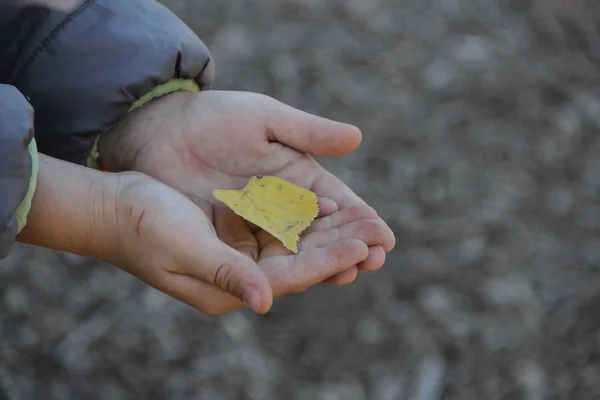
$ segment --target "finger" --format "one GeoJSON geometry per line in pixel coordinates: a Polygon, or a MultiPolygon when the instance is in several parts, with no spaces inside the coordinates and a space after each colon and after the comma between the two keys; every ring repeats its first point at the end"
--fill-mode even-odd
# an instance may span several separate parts
{"type": "Polygon", "coordinates": [[[252,260],[256,261],[258,257],[258,243],[248,224],[239,216],[230,209],[226,207],[217,206],[214,210],[214,224],[218,237],[226,244],[251,258],[252,260]]]}
{"type": "Polygon", "coordinates": [[[344,225],[339,228],[335,228],[328,230],[323,230],[310,233],[302,237],[299,243],[298,248],[300,252],[309,249],[323,247],[338,240],[351,238],[360,240],[368,246],[374,246],[378,245],[384,248],[390,246],[393,239],[386,225],[380,219],[363,219],[361,220],[352,222],[344,225]]]}
{"type": "Polygon", "coordinates": [[[375,271],[379,269],[385,264],[386,254],[382,247],[377,245],[369,247],[369,254],[366,260],[363,261],[357,265],[356,272],[352,278],[352,269],[339,273],[323,281],[323,283],[326,283],[338,285],[343,285],[351,283],[355,280],[359,271],[375,271]]]}
{"type": "MultiPolygon", "coordinates": [[[[332,174],[322,168],[320,173],[313,182],[310,189],[319,196],[326,197],[331,199],[336,202],[340,210],[359,205],[367,206],[367,204],[339,179],[332,174]]],[[[389,247],[385,247],[386,252],[391,251],[395,245],[395,237],[390,228],[390,233],[394,238],[392,243],[389,247]]],[[[385,223],[379,216],[378,218],[385,223]]]]}
{"type": "MultiPolygon", "coordinates": [[[[361,210],[363,215],[370,216],[374,215],[374,210],[369,210],[369,207],[355,206],[337,213],[330,218],[321,228],[333,226],[338,226],[338,224],[347,223],[340,228],[335,228],[327,230],[318,230],[307,235],[301,244],[300,248],[312,246],[321,246],[330,241],[338,239],[342,236],[356,238],[364,241],[369,246],[369,255],[366,260],[360,263],[357,270],[373,271],[381,268],[385,260],[385,252],[379,244],[393,242],[393,236],[386,225],[381,220],[371,219],[364,219],[348,223],[356,215],[361,215],[361,210]],[[356,212],[351,212],[354,208],[356,212]]],[[[323,282],[326,283],[341,285],[353,282],[356,277],[355,275],[351,278],[352,272],[344,271],[329,278],[323,282]]]]}
{"type": "Polygon", "coordinates": [[[327,216],[333,214],[338,211],[338,207],[336,203],[332,200],[327,198],[321,197],[318,200],[319,212],[317,218],[319,218],[327,216]]]}
{"type": "Polygon", "coordinates": [[[161,285],[157,288],[174,298],[187,304],[205,313],[212,315],[219,315],[232,310],[246,308],[247,305],[234,296],[229,293],[224,292],[217,287],[191,276],[169,272],[164,278],[161,285]]]}
{"type": "Polygon", "coordinates": [[[356,266],[350,268],[331,277],[324,280],[323,283],[337,285],[346,285],[352,283],[356,278],[358,274],[358,270],[356,266]]]}
{"type": "Polygon", "coordinates": [[[338,156],[354,151],[360,144],[362,140],[362,135],[358,127],[316,116],[297,109],[275,100],[267,107],[265,126],[268,141],[278,142],[301,152],[317,156],[338,156]]]}
{"type": "MultiPolygon", "coordinates": [[[[345,183],[325,169],[319,166],[319,171],[315,175],[312,183],[310,189],[319,196],[329,198],[336,202],[340,210],[349,207],[357,205],[367,205],[366,202],[353,192],[345,183]]],[[[310,160],[302,161],[308,164],[310,160]]]]}
{"type": "Polygon", "coordinates": [[[282,250],[274,255],[286,255],[291,253],[288,250],[284,248],[282,243],[276,238],[265,230],[261,230],[256,233],[256,238],[258,242],[261,254],[267,247],[271,246],[275,242],[281,245],[282,250]]]}
{"type": "Polygon", "coordinates": [[[321,217],[315,220],[302,234],[307,234],[312,232],[328,230],[342,226],[351,222],[363,219],[375,219],[379,217],[373,208],[366,205],[359,205],[346,208],[324,217],[321,217]]]}
{"type": "Polygon", "coordinates": [[[375,271],[379,269],[384,265],[386,258],[386,253],[384,249],[380,246],[373,246],[369,248],[369,254],[366,260],[362,261],[358,266],[358,270],[365,271],[375,271]]]}
{"type": "Polygon", "coordinates": [[[254,261],[221,241],[215,236],[207,236],[199,240],[195,248],[187,249],[180,255],[184,269],[183,273],[197,278],[214,285],[248,304],[255,312],[261,314],[267,312],[272,304],[273,296],[270,284],[265,275],[254,261]]]}
{"type": "MultiPolygon", "coordinates": [[[[358,206],[353,209],[349,209],[343,210],[328,217],[323,218],[314,231],[306,230],[301,236],[298,245],[299,252],[310,249],[322,247],[339,240],[352,238],[361,240],[368,246],[382,246],[386,248],[392,247],[394,242],[394,235],[386,224],[380,219],[362,218],[364,216],[372,216],[373,211],[369,211],[369,207],[358,206]],[[357,217],[361,219],[350,222],[357,217]]],[[[291,255],[290,251],[279,245],[280,241],[266,231],[260,231],[256,235],[261,251],[270,246],[269,251],[269,256],[286,255],[291,255]],[[276,242],[279,246],[271,246],[276,242]]]]}
{"type": "Polygon", "coordinates": [[[269,257],[262,265],[264,271],[272,285],[274,296],[288,293],[299,292],[336,274],[357,265],[368,257],[368,247],[362,241],[355,239],[344,239],[330,244],[325,247],[306,250],[295,255],[269,257]]]}
{"type": "MultiPolygon", "coordinates": [[[[302,161],[297,161],[293,168],[287,169],[282,171],[277,175],[282,178],[313,191],[318,197],[331,199],[337,204],[339,211],[352,207],[363,206],[367,214],[372,213],[374,214],[373,218],[379,219],[385,223],[367,203],[358,196],[345,184],[339,179],[324,169],[313,159],[307,156],[302,161]],[[302,170],[302,173],[297,172],[302,170]]],[[[395,237],[394,242],[390,248],[386,248],[386,251],[390,251],[395,245],[395,237]]],[[[318,226],[317,220],[312,224],[318,226]]],[[[317,229],[311,225],[309,229],[317,229]]],[[[393,233],[390,228],[390,232],[393,237],[393,233]]]]}

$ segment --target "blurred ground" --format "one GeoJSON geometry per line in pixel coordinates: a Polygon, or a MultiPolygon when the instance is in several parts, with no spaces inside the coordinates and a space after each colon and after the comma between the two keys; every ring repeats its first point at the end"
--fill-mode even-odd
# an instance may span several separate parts
{"type": "Polygon", "coordinates": [[[360,125],[365,135],[364,145],[353,155],[323,162],[378,210],[397,232],[398,244],[381,272],[360,276],[356,283],[346,288],[321,287],[277,302],[272,312],[261,318],[242,311],[215,318],[207,317],[156,292],[115,269],[72,256],[21,248],[0,264],[0,399],[183,399],[413,400],[600,399],[600,134],[600,5],[590,0],[355,0],[343,1],[262,0],[166,1],[209,45],[217,61],[218,88],[261,91],[302,109],[360,125]]]}

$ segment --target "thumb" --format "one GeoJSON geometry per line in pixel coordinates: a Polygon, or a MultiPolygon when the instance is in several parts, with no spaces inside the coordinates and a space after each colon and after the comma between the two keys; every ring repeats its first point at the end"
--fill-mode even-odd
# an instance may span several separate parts
{"type": "Polygon", "coordinates": [[[257,264],[250,258],[225,244],[216,237],[204,240],[183,262],[189,274],[208,283],[213,284],[225,292],[231,294],[246,303],[255,313],[262,314],[268,312],[272,305],[273,295],[269,281],[257,264]]]}
{"type": "Polygon", "coordinates": [[[360,130],[355,126],[320,117],[297,109],[273,99],[265,120],[267,138],[271,141],[276,141],[296,150],[316,156],[338,156],[352,152],[360,145],[362,138],[360,130]]]}

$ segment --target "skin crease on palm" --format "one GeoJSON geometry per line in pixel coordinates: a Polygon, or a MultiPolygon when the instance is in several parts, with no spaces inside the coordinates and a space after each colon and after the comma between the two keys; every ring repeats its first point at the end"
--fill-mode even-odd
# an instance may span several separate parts
{"type": "MultiPolygon", "coordinates": [[[[101,158],[102,168],[111,171],[129,169],[142,172],[180,191],[201,208],[212,224],[219,239],[256,261],[266,274],[273,288],[274,297],[301,291],[316,283],[317,269],[322,260],[316,260],[314,268],[295,269],[267,268],[268,260],[292,260],[294,255],[270,234],[249,224],[213,197],[213,189],[241,189],[252,175],[275,175],[315,192],[319,198],[319,218],[300,236],[299,255],[306,249],[327,246],[334,239],[357,239],[368,245],[368,252],[358,264],[324,278],[322,282],[341,285],[352,283],[360,270],[375,271],[383,265],[386,255],[395,245],[394,235],[378,214],[337,178],[320,166],[311,156],[339,156],[355,150],[361,141],[361,133],[356,127],[307,114],[261,94],[212,90],[198,93],[175,93],[156,100],[132,113],[101,137],[99,145],[100,154],[112,154],[101,158]]],[[[201,290],[225,311],[245,306],[240,300],[209,283],[189,280],[177,276],[178,284],[194,291],[201,290]]],[[[192,300],[175,296],[188,303],[192,300]]]]}

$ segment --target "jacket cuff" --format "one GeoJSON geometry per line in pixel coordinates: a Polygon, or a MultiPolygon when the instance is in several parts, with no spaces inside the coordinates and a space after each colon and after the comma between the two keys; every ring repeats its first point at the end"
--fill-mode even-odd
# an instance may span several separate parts
{"type": "Polygon", "coordinates": [[[35,110],[36,140],[40,153],[84,166],[97,136],[108,129],[127,113],[134,101],[139,100],[154,87],[171,79],[194,80],[202,90],[209,89],[214,78],[214,62],[206,46],[188,26],[160,2],[152,0],[85,0],[57,1],[8,1],[16,7],[0,5],[0,33],[6,32],[6,38],[0,35],[0,53],[6,49],[11,57],[0,57],[0,81],[8,82],[26,96],[35,110]]]}
{"type": "Polygon", "coordinates": [[[28,150],[31,157],[31,177],[29,183],[28,190],[23,200],[15,210],[15,214],[18,224],[18,234],[24,228],[27,222],[27,217],[31,209],[33,197],[37,186],[37,181],[39,169],[39,164],[37,146],[34,137],[28,145],[28,150]]]}
{"type": "Polygon", "coordinates": [[[24,95],[11,85],[0,84],[0,259],[4,258],[13,246],[16,236],[26,223],[26,218],[31,207],[31,202],[37,181],[37,163],[38,159],[34,137],[34,119],[35,111],[24,95]]]}
{"type": "MultiPolygon", "coordinates": [[[[147,93],[134,102],[127,112],[128,113],[143,106],[151,101],[155,99],[172,93],[181,91],[192,92],[199,92],[200,88],[196,81],[192,79],[172,79],[155,87],[147,93]]],[[[86,162],[87,167],[99,169],[98,160],[99,158],[98,143],[101,134],[96,136],[93,147],[88,156],[86,162]]]]}

